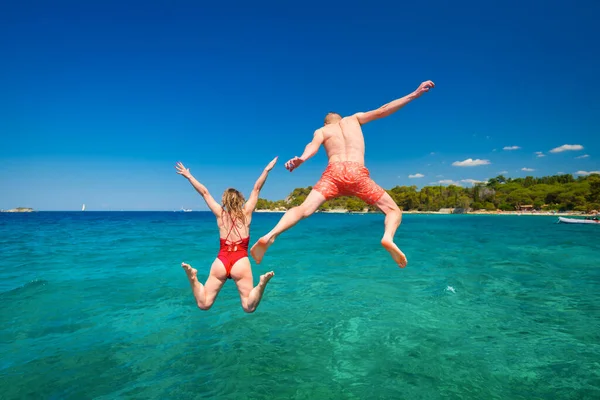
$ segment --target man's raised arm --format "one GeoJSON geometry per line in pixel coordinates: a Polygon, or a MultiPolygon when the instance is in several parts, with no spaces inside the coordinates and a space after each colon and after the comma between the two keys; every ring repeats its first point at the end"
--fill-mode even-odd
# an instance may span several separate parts
{"type": "Polygon", "coordinates": [[[432,81],[425,81],[413,92],[403,97],[386,104],[375,110],[367,112],[362,112],[355,114],[360,124],[362,125],[375,120],[386,117],[396,112],[410,102],[421,96],[423,93],[428,92],[431,88],[436,87],[432,81]]]}
{"type": "Polygon", "coordinates": [[[287,162],[286,161],[285,167],[291,172],[298,167],[305,161],[314,156],[318,151],[320,147],[324,140],[322,129],[318,129],[314,134],[313,140],[306,146],[302,156],[298,157],[295,157],[287,162]]]}

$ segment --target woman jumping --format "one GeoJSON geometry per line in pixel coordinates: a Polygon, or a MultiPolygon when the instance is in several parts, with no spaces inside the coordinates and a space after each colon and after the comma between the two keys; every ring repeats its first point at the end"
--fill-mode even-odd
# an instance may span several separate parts
{"type": "Polygon", "coordinates": [[[267,178],[268,174],[277,162],[277,156],[266,167],[256,182],[247,202],[238,190],[230,188],[223,193],[221,205],[216,202],[205,186],[196,180],[180,161],[176,166],[177,173],[185,177],[204,199],[211,211],[215,214],[220,233],[220,250],[215,260],[212,264],[209,276],[204,286],[197,280],[197,271],[188,264],[182,263],[190,283],[198,307],[203,310],[209,310],[227,279],[233,279],[239,291],[242,307],[245,312],[251,313],[255,311],[261,300],[266,285],[274,275],[273,270],[261,276],[258,285],[253,288],[253,279],[251,267],[248,257],[249,231],[252,215],[257,203],[260,192],[267,178]]]}

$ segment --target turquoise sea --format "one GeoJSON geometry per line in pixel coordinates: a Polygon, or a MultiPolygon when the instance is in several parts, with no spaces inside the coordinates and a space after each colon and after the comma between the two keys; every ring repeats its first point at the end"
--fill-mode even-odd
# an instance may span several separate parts
{"type": "MultiPolygon", "coordinates": [[[[407,268],[399,270],[380,246],[383,216],[316,214],[279,238],[259,266],[254,266],[255,277],[273,268],[275,275],[256,314],[243,313],[234,283],[228,281],[210,312],[197,310],[181,262],[187,261],[197,268],[202,282],[218,250],[218,232],[212,214],[161,212],[43,212],[27,214],[0,214],[0,399],[198,399],[600,399],[600,226],[555,224],[555,217],[405,215],[396,240],[410,260],[407,268]]],[[[251,243],[273,226],[281,214],[254,214],[251,243]]]]}

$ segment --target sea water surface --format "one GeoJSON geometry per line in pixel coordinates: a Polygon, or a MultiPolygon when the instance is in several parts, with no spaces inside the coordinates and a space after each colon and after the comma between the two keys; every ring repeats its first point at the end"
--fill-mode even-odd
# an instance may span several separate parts
{"type": "MultiPolygon", "coordinates": [[[[280,237],[259,266],[253,265],[255,277],[269,270],[276,272],[256,313],[244,314],[234,282],[227,282],[211,311],[197,310],[181,262],[192,263],[203,282],[218,250],[218,233],[212,214],[161,212],[43,212],[26,214],[0,214],[0,399],[85,399],[145,398],[151,399],[600,399],[600,226],[556,224],[554,217],[406,215],[395,240],[409,257],[409,267],[399,270],[379,244],[384,216],[316,214],[280,237]]],[[[251,244],[275,224],[282,214],[254,214],[251,244]]]]}

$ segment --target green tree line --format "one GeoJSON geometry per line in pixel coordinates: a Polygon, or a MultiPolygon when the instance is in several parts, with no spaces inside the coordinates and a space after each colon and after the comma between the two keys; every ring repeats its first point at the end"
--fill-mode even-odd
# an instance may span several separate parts
{"type": "MultiPolygon", "coordinates": [[[[436,211],[442,208],[457,208],[513,211],[525,205],[530,205],[537,210],[578,211],[588,212],[594,210],[600,210],[600,175],[596,174],[575,178],[570,174],[543,177],[507,178],[501,175],[491,179],[486,183],[478,184],[471,187],[451,186],[425,186],[419,190],[416,186],[396,186],[386,191],[403,210],[436,211]]],[[[302,204],[312,187],[294,189],[285,200],[271,201],[259,198],[257,209],[286,209],[302,204]]],[[[320,209],[327,210],[342,208],[350,211],[375,210],[361,200],[353,197],[342,197],[325,202],[320,209]]]]}

